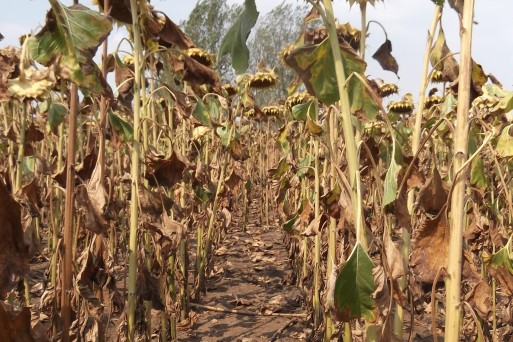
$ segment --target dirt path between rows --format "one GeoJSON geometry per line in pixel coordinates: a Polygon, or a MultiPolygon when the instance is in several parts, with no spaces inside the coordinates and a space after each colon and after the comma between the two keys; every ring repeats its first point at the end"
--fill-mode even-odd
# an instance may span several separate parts
{"type": "Polygon", "coordinates": [[[261,341],[306,341],[311,332],[303,306],[303,298],[300,290],[290,282],[290,267],[286,248],[283,243],[282,235],[278,227],[262,227],[259,222],[258,199],[251,203],[247,228],[244,233],[241,223],[233,222],[221,244],[214,253],[212,270],[207,283],[207,293],[196,306],[193,302],[191,309],[195,314],[195,322],[192,327],[179,331],[179,341],[242,341],[246,342],[261,341]],[[226,311],[235,310],[259,314],[251,315],[213,311],[212,307],[226,311]],[[283,316],[260,315],[275,313],[283,316]]]}

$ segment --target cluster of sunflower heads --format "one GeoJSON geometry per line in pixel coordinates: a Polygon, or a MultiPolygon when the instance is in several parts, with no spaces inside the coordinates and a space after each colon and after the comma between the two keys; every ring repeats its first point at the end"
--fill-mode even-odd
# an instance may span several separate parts
{"type": "Polygon", "coordinates": [[[313,99],[311,95],[306,92],[300,92],[289,96],[286,101],[286,104],[287,108],[291,109],[292,107],[296,105],[305,103],[313,99]]]}
{"type": "Polygon", "coordinates": [[[190,48],[184,51],[187,55],[201,64],[206,65],[204,66],[210,67],[214,65],[214,56],[206,51],[200,48],[190,48]]]}
{"type": "Polygon", "coordinates": [[[414,108],[413,100],[413,96],[409,93],[408,92],[401,100],[397,101],[389,101],[391,102],[387,105],[388,110],[398,113],[403,114],[407,114],[412,112],[414,108]]]}

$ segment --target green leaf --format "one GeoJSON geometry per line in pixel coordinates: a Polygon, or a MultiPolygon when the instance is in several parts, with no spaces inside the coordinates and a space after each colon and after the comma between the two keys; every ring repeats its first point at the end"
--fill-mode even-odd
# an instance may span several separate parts
{"type": "Polygon", "coordinates": [[[389,168],[386,175],[384,185],[383,203],[382,204],[383,207],[395,201],[396,196],[398,188],[398,175],[401,169],[401,165],[397,161],[398,155],[400,153],[396,147],[397,144],[396,139],[393,138],[392,147],[392,156],[389,168]]]}
{"type": "Polygon", "coordinates": [[[298,104],[292,107],[292,117],[296,120],[301,121],[305,121],[307,117],[314,118],[316,117],[317,109],[317,104],[315,100],[312,100],[302,104],[298,104]]]}
{"type": "MultiPolygon", "coordinates": [[[[326,105],[330,105],[339,100],[339,95],[334,62],[331,46],[328,39],[326,39],[318,45],[300,47],[292,51],[286,58],[286,63],[296,71],[310,94],[316,97],[326,105]]],[[[374,102],[368,93],[365,87],[357,77],[352,77],[348,83],[348,93],[351,105],[351,111],[353,114],[363,112],[368,119],[374,119],[378,111],[378,107],[374,102]]],[[[348,77],[354,73],[360,74],[365,80],[365,74],[366,64],[354,51],[348,44],[340,46],[341,54],[343,59],[345,75],[348,77]]]]}
{"type": "Polygon", "coordinates": [[[191,115],[203,125],[212,128],[212,124],[209,111],[208,110],[205,104],[200,97],[196,96],[196,103],[191,115]]]}
{"type": "Polygon", "coordinates": [[[221,143],[224,147],[226,147],[230,146],[231,142],[230,132],[230,128],[229,127],[219,126],[221,127],[217,127],[215,131],[218,136],[220,137],[221,143]]]}
{"type": "Polygon", "coordinates": [[[48,122],[52,131],[56,132],[55,131],[59,125],[63,122],[65,117],[68,112],[68,110],[65,104],[58,102],[51,102],[48,107],[48,122]]]}
{"type": "Polygon", "coordinates": [[[289,220],[284,223],[283,224],[282,226],[283,230],[289,234],[295,235],[296,231],[295,229],[294,229],[299,219],[299,215],[297,214],[294,216],[289,220]]]}
{"type": "Polygon", "coordinates": [[[279,162],[276,168],[273,168],[269,170],[270,175],[272,178],[277,180],[281,178],[289,169],[286,157],[282,157],[279,162]]]}
{"type": "Polygon", "coordinates": [[[501,267],[503,266],[507,268],[509,272],[513,274],[513,253],[512,244],[513,234],[509,239],[506,245],[494,254],[491,260],[492,265],[496,267],[501,267]]]}
{"type": "Polygon", "coordinates": [[[245,0],[244,9],[233,25],[228,31],[221,44],[219,51],[219,58],[229,53],[231,56],[233,68],[237,74],[241,74],[245,72],[249,65],[249,50],[246,44],[247,39],[258,18],[259,14],[256,8],[255,0],[245,0]]]}
{"type": "Polygon", "coordinates": [[[471,168],[470,183],[480,189],[486,189],[489,184],[488,178],[486,176],[484,165],[482,158],[480,156],[476,156],[473,160],[471,164],[471,168]]]}
{"type": "Polygon", "coordinates": [[[128,142],[132,140],[133,138],[133,128],[129,123],[122,119],[111,111],[109,111],[108,115],[110,123],[116,132],[121,135],[123,143],[124,142],[128,142]]]}
{"type": "Polygon", "coordinates": [[[302,178],[306,175],[312,175],[314,171],[312,170],[311,166],[313,166],[314,160],[313,156],[308,155],[306,156],[300,160],[298,170],[296,174],[298,177],[302,178]]]}
{"type": "Polygon", "coordinates": [[[374,266],[372,261],[359,242],[357,242],[351,254],[337,276],[335,284],[334,297],[334,303],[340,319],[347,322],[355,318],[364,318],[368,320],[374,320],[374,314],[373,312],[375,304],[372,295],[376,289],[372,271],[374,266]]]}
{"type": "Polygon", "coordinates": [[[504,158],[513,156],[513,138],[511,134],[510,135],[510,131],[513,126],[513,124],[505,127],[502,132],[499,138],[497,143],[496,150],[498,157],[504,158]]]}
{"type": "Polygon", "coordinates": [[[101,82],[99,69],[92,59],[98,46],[107,38],[112,29],[112,24],[109,18],[80,4],[67,7],[56,0],[50,0],[52,9],[48,12],[46,24],[38,34],[29,38],[28,49],[33,59],[48,67],[53,64],[58,66],[60,76],[73,82],[85,89],[98,93],[103,91],[109,86],[101,82]]]}

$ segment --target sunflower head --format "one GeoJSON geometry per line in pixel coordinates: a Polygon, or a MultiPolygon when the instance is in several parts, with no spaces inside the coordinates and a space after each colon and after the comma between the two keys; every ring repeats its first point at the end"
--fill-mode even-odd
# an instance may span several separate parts
{"type": "Polygon", "coordinates": [[[389,110],[394,112],[403,114],[410,113],[412,112],[414,108],[413,99],[412,95],[408,93],[401,100],[397,101],[391,101],[387,106],[389,110]]]}
{"type": "Polygon", "coordinates": [[[189,57],[190,57],[200,63],[208,67],[211,67],[214,63],[214,56],[211,54],[200,48],[190,48],[184,51],[189,57]]]}
{"type": "Polygon", "coordinates": [[[294,106],[298,104],[300,104],[305,103],[314,98],[311,95],[306,92],[300,92],[289,96],[286,101],[286,106],[290,109],[294,106]]]}
{"type": "Polygon", "coordinates": [[[355,51],[358,51],[360,48],[361,35],[361,31],[355,28],[348,23],[344,24],[338,24],[336,27],[337,34],[338,38],[343,40],[349,44],[355,51]]]}
{"type": "Polygon", "coordinates": [[[393,94],[397,94],[398,92],[398,86],[392,83],[388,83],[380,82],[382,83],[378,83],[379,95],[382,97],[387,97],[393,94]]]}
{"type": "Polygon", "coordinates": [[[226,84],[222,86],[222,90],[226,92],[227,97],[233,96],[237,94],[238,90],[237,91],[237,87],[232,84],[226,84]]]}
{"type": "Polygon", "coordinates": [[[276,84],[277,78],[275,72],[271,69],[264,69],[253,74],[249,76],[248,84],[250,88],[263,89],[271,87],[276,84]]]}
{"type": "Polygon", "coordinates": [[[282,106],[270,105],[272,106],[268,106],[262,107],[262,112],[267,116],[272,116],[276,117],[280,116],[283,112],[284,110],[282,106]]]}
{"type": "Polygon", "coordinates": [[[430,77],[430,81],[433,83],[439,83],[443,82],[443,76],[442,71],[436,70],[437,69],[433,70],[430,77]]]}
{"type": "Polygon", "coordinates": [[[435,105],[439,104],[443,102],[443,98],[441,96],[433,95],[431,96],[429,96],[425,99],[424,104],[425,109],[428,109],[435,105]]]}

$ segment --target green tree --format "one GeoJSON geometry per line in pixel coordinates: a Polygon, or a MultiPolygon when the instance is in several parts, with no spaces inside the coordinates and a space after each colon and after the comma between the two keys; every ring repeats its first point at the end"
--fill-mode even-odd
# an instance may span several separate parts
{"type": "Polygon", "coordinates": [[[258,21],[248,44],[250,52],[250,72],[256,72],[259,61],[263,61],[268,68],[273,68],[278,78],[278,82],[276,86],[271,88],[259,91],[256,97],[257,101],[260,105],[265,105],[276,102],[287,97],[287,87],[295,76],[294,72],[286,67],[280,62],[279,55],[280,51],[288,45],[293,44],[299,35],[302,28],[303,20],[309,9],[308,5],[293,4],[283,1],[277,6],[258,21]]]}

